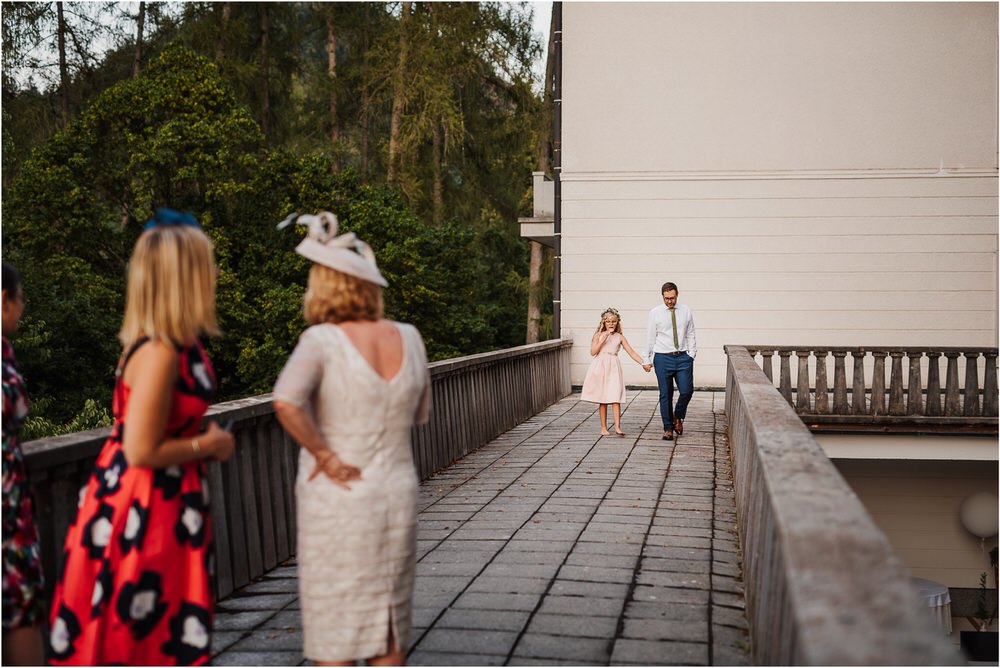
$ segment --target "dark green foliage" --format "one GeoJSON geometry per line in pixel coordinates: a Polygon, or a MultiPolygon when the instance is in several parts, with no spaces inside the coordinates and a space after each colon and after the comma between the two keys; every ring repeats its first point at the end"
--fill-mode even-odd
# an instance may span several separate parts
{"type": "MultiPolygon", "coordinates": [[[[326,21],[307,4],[273,6],[269,17],[276,27],[271,48],[288,47],[274,61],[270,134],[264,137],[253,91],[259,82],[249,42],[261,8],[234,3],[222,61],[213,63],[214,37],[218,37],[218,5],[191,3],[179,23],[163,18],[147,43],[156,53],[133,80],[129,68],[128,45],[106,56],[107,69],[89,73],[91,82],[108,77],[119,81],[99,94],[91,94],[65,131],[51,133],[52,97],[32,90],[11,92],[4,81],[4,258],[21,269],[28,302],[14,345],[27,377],[33,404],[30,437],[92,427],[107,422],[122,312],[127,260],[144,220],[157,205],[193,211],[214,243],[219,266],[218,311],[224,335],[207,343],[220,381],[220,400],[268,392],[304,325],[301,304],[309,263],[293,252],[304,229],[277,231],[274,224],[291,212],[334,211],[344,231],[353,231],[370,243],[391,286],[385,291],[387,316],[414,324],[423,332],[431,360],[523,344],[525,320],[527,248],[517,236],[514,217],[523,210],[531,169],[533,99],[527,87],[466,89],[462,99],[467,132],[446,167],[445,216],[439,227],[428,222],[427,200],[410,201],[380,182],[384,110],[361,120],[359,95],[365,75],[366,49],[394,20],[381,4],[338,4],[334,16],[342,30],[337,88],[344,93],[338,114],[344,134],[339,146],[328,141],[323,101],[331,83],[323,80],[321,37],[326,21]],[[50,137],[43,143],[12,138],[11,126],[50,137]],[[369,172],[365,172],[360,140],[365,127],[371,134],[369,172]],[[178,44],[164,44],[178,34],[205,56],[178,44]]],[[[408,166],[419,182],[420,164],[408,166]]],[[[413,155],[426,159],[422,146],[413,155]]]]}
{"type": "MultiPolygon", "coordinates": [[[[201,213],[210,204],[237,197],[246,186],[248,170],[258,158],[254,150],[260,132],[214,73],[214,67],[183,48],[169,49],[137,79],[123,81],[96,98],[90,108],[36,151],[5,195],[4,255],[21,270],[30,302],[23,319],[17,350],[29,374],[33,396],[53,397],[49,415],[55,422],[65,422],[78,412],[87,398],[94,398],[106,405],[110,397],[112,374],[119,350],[116,335],[124,305],[123,292],[127,260],[143,221],[155,206],[166,203],[201,213]]],[[[212,233],[212,220],[205,220],[207,230],[212,233]]]]}

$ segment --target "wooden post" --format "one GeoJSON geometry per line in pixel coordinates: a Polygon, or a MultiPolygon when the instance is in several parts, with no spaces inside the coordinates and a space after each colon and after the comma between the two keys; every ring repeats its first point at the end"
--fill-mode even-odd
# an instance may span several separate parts
{"type": "Polygon", "coordinates": [[[994,351],[985,353],[984,387],[983,408],[982,414],[985,416],[994,417],[998,415],[998,393],[997,370],[997,361],[998,353],[994,351]]]}
{"type": "Polygon", "coordinates": [[[859,415],[868,413],[865,400],[866,386],[863,366],[865,354],[864,349],[859,349],[851,352],[854,363],[852,383],[852,413],[859,415]]]}
{"type": "Polygon", "coordinates": [[[893,351],[889,353],[892,360],[891,374],[890,381],[889,409],[889,415],[903,415],[905,411],[903,395],[902,368],[901,363],[903,351],[893,351]]]}
{"type": "Polygon", "coordinates": [[[789,404],[793,406],[790,376],[790,363],[789,359],[792,351],[779,351],[780,361],[780,386],[779,391],[789,404]]]}
{"type": "Polygon", "coordinates": [[[923,392],[920,364],[922,353],[918,352],[908,352],[909,362],[909,374],[907,386],[907,415],[922,415],[923,411],[922,390],[923,392]]]}
{"type": "Polygon", "coordinates": [[[977,361],[980,353],[973,352],[964,353],[966,360],[966,377],[964,395],[964,410],[963,412],[965,416],[978,416],[981,414],[979,401],[979,389],[977,361]]]}
{"type": "Polygon", "coordinates": [[[775,351],[767,350],[760,351],[762,358],[762,368],[769,381],[773,382],[773,369],[772,360],[774,352],[775,351]]]}
{"type": "Polygon", "coordinates": [[[849,407],[847,399],[846,382],[845,359],[847,352],[846,350],[836,350],[832,352],[835,360],[834,377],[834,391],[833,414],[838,415],[845,415],[849,414],[849,407]]]}
{"type": "Polygon", "coordinates": [[[872,355],[874,359],[871,401],[871,414],[876,416],[885,414],[886,410],[885,359],[888,353],[884,351],[872,351],[872,355]]]}
{"type": "Polygon", "coordinates": [[[819,414],[824,414],[829,413],[829,405],[826,361],[827,351],[816,351],[816,376],[815,399],[815,412],[819,414]]]}
{"type": "Polygon", "coordinates": [[[925,415],[930,416],[942,416],[941,393],[939,373],[939,358],[942,356],[940,352],[930,351],[926,353],[928,358],[928,372],[927,391],[925,409],[925,415]]]}
{"type": "Polygon", "coordinates": [[[947,359],[945,401],[945,416],[957,416],[961,414],[960,392],[959,386],[957,360],[960,353],[956,352],[945,352],[944,354],[947,359]]]}
{"type": "Polygon", "coordinates": [[[795,351],[798,358],[798,375],[796,389],[796,411],[801,414],[810,412],[811,405],[810,398],[810,389],[808,363],[811,351],[807,350],[805,351],[795,351]]]}

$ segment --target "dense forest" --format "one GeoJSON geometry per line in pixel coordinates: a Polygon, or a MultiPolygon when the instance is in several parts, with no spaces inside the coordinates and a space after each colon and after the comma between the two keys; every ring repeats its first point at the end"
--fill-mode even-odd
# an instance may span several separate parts
{"type": "MultiPolygon", "coordinates": [[[[108,424],[128,256],[145,220],[158,205],[192,211],[214,242],[219,266],[218,307],[223,336],[206,342],[219,379],[221,400],[267,392],[304,326],[300,308],[309,263],[293,252],[303,228],[278,231],[275,224],[292,212],[330,211],[372,246],[390,286],[386,292],[386,316],[415,324],[423,334],[432,360],[524,344],[529,297],[552,310],[548,276],[529,289],[529,247],[518,235],[517,216],[531,215],[531,171],[548,168],[550,97],[530,69],[541,53],[528,4],[427,2],[135,3],[3,2],[2,118],[3,258],[20,269],[28,302],[14,343],[33,404],[25,439],[108,424]]],[[[552,329],[543,305],[539,330],[543,339],[552,329]]]]}

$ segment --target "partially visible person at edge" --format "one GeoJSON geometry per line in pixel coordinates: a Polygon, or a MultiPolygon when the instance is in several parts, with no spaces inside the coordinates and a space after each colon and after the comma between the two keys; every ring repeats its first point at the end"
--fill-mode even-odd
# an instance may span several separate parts
{"type": "Polygon", "coordinates": [[[213,615],[211,547],[212,534],[205,477],[205,459],[227,460],[235,450],[233,436],[213,422],[202,432],[202,418],[216,390],[213,370],[198,336],[218,333],[215,308],[215,267],[212,245],[191,214],[159,208],[138,240],[129,263],[125,315],[119,336],[124,350],[117,369],[112,404],[115,424],[81,493],[79,507],[68,531],[52,605],[49,644],[50,661],[57,665],[199,665],[209,661],[213,615]]]}
{"type": "Polygon", "coordinates": [[[41,627],[44,617],[43,589],[44,585],[38,534],[34,521],[33,498],[18,434],[29,412],[24,380],[21,375],[11,346],[7,338],[16,331],[24,306],[24,294],[19,274],[12,265],[2,262],[2,313],[3,407],[2,424],[3,446],[3,639],[2,661],[4,665],[41,665],[44,659],[41,627]]]}
{"type": "Polygon", "coordinates": [[[297,553],[305,656],[318,665],[354,665],[356,660],[365,660],[371,665],[403,665],[410,636],[416,548],[416,512],[418,481],[412,457],[410,436],[412,425],[427,422],[430,408],[430,383],[424,344],[416,327],[384,319],[382,290],[386,285],[370,248],[351,233],[336,236],[337,220],[331,213],[299,217],[300,224],[309,224],[310,234],[297,246],[297,252],[313,261],[304,302],[305,317],[311,326],[302,335],[274,387],[274,406],[280,422],[301,447],[296,485],[297,515],[297,553]]]}
{"type": "Polygon", "coordinates": [[[683,432],[683,423],[688,405],[693,395],[693,368],[697,350],[695,327],[691,310],[687,305],[677,303],[678,289],[673,282],[665,282],[661,288],[662,304],[651,309],[647,323],[647,340],[643,368],[647,372],[654,368],[659,390],[659,408],[663,426],[663,440],[673,440],[675,431],[679,437],[683,432]],[[675,380],[678,391],[678,399],[674,406],[673,395],[675,380]]]}

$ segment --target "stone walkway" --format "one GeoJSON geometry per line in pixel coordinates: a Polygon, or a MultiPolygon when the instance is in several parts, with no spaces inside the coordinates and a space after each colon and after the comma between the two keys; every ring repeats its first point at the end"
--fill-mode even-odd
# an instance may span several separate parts
{"type": "MultiPolygon", "coordinates": [[[[682,436],[675,442],[662,442],[655,391],[630,392],[622,423],[628,437],[600,437],[596,407],[569,396],[426,481],[421,487],[413,637],[408,662],[413,665],[750,665],[722,393],[696,392],[682,436]]],[[[304,663],[294,560],[219,603],[213,645],[214,665],[298,665],[304,663]]]]}

